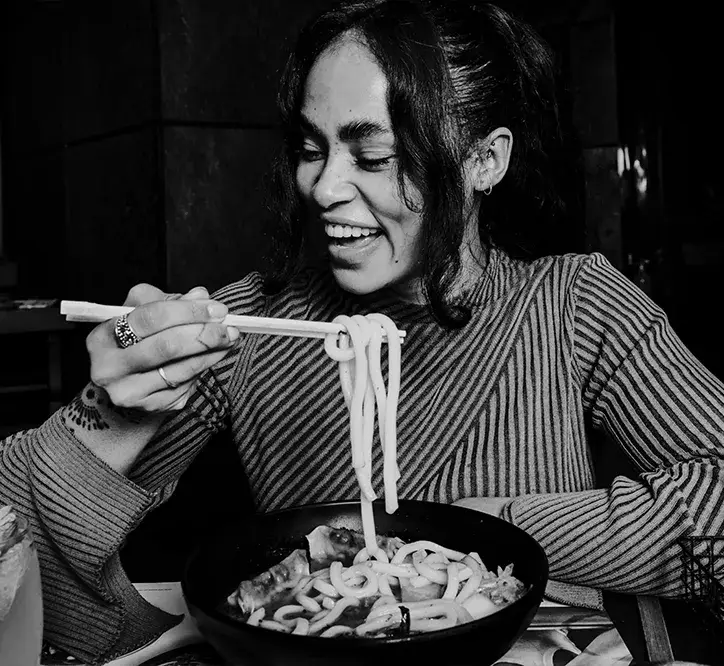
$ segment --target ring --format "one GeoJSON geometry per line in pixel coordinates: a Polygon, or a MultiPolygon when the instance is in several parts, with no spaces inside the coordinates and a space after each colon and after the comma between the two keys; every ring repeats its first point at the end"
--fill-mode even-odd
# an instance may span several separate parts
{"type": "Polygon", "coordinates": [[[169,389],[176,389],[179,385],[179,384],[172,382],[167,376],[163,368],[158,366],[157,370],[162,379],[165,383],[169,389]]]}
{"type": "Polygon", "coordinates": [[[121,315],[116,321],[114,329],[114,333],[118,346],[123,349],[138,343],[142,340],[135,332],[128,321],[126,315],[121,315]]]}

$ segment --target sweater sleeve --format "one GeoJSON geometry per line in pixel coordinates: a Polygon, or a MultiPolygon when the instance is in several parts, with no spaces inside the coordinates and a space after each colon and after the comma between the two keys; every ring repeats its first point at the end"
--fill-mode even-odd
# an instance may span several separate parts
{"type": "Polygon", "coordinates": [[[637,478],[616,477],[609,488],[557,495],[526,496],[510,502],[505,516],[537,538],[549,555],[552,578],[578,584],[633,593],[652,593],[664,596],[682,595],[681,554],[677,541],[685,535],[720,536],[724,525],[724,385],[689,352],[674,332],[661,309],[597,253],[583,265],[574,287],[573,306],[575,371],[579,377],[584,408],[594,428],[603,429],[613,443],[620,445],[639,472],[637,478]]]}
{"type": "MultiPolygon", "coordinates": [[[[147,603],[136,591],[122,569],[118,551],[126,537],[148,513],[170,497],[180,477],[213,434],[225,426],[229,410],[227,392],[239,354],[231,354],[200,377],[195,392],[184,410],[168,419],[125,477],[109,467],[74,437],[58,411],[37,429],[21,432],[0,441],[0,504],[11,504],[30,521],[40,560],[43,592],[45,639],[87,663],[102,663],[149,643],[180,620],[147,603]]],[[[237,312],[254,313],[260,301],[260,278],[255,274],[216,295],[237,312]]]]}
{"type": "Polygon", "coordinates": [[[63,422],[60,412],[56,413],[37,429],[16,434],[0,443],[0,503],[12,505],[30,521],[41,566],[44,614],[44,637],[53,644],[90,663],[94,663],[99,656],[132,647],[121,645],[124,632],[132,645],[144,642],[141,634],[133,635],[133,617],[149,611],[149,635],[155,637],[176,623],[176,619],[146,605],[141,598],[122,603],[126,591],[118,568],[117,553],[124,538],[155,503],[153,494],[112,470],[74,438],[63,422]]]}

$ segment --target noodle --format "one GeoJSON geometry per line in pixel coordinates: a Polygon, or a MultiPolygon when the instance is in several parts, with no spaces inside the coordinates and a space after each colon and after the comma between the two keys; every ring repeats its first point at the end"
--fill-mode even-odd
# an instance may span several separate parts
{"type": "Polygon", "coordinates": [[[383,451],[383,483],[386,511],[393,514],[398,508],[396,484],[400,476],[397,461],[396,422],[400,383],[401,349],[399,331],[393,321],[384,314],[374,313],[369,315],[339,316],[332,321],[344,325],[349,337],[332,335],[325,337],[325,350],[330,357],[339,363],[340,382],[349,413],[352,460],[360,491],[361,516],[367,556],[378,557],[381,551],[377,544],[372,502],[377,498],[372,483],[372,447],[374,435],[375,407],[378,415],[379,435],[383,451]],[[388,359],[388,382],[385,388],[381,367],[382,331],[387,335],[388,359]]]}
{"type": "MultiPolygon", "coordinates": [[[[265,619],[265,608],[259,608],[248,616],[247,623],[287,633],[321,636],[379,636],[397,632],[402,634],[434,631],[451,627],[492,613],[525,595],[525,586],[512,576],[512,567],[498,568],[497,575],[485,569],[476,552],[464,554],[429,541],[419,541],[400,545],[391,562],[372,559],[360,551],[348,567],[338,560],[308,576],[295,590],[288,601],[276,608],[271,619],[265,619]],[[350,609],[356,617],[345,616],[350,609]]],[[[241,607],[241,600],[236,598],[235,602],[241,607]]]]}

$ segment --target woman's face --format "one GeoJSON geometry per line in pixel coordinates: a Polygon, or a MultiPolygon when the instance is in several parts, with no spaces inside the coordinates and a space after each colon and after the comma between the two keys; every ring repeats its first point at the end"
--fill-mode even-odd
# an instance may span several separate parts
{"type": "MultiPolygon", "coordinates": [[[[408,298],[419,300],[417,257],[421,222],[419,214],[407,206],[398,188],[395,140],[387,107],[387,86],[385,77],[367,49],[352,38],[346,37],[318,58],[307,78],[301,111],[302,139],[296,172],[297,186],[308,208],[312,222],[324,230],[333,273],[341,288],[356,294],[368,294],[391,286],[408,298]]],[[[407,195],[416,208],[421,196],[411,184],[406,184],[407,195]]]]}

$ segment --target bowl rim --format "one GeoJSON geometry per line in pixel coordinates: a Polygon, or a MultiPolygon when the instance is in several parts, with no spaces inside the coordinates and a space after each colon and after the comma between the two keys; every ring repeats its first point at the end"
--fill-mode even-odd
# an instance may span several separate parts
{"type": "MultiPolygon", "coordinates": [[[[543,597],[549,574],[549,562],[544,550],[538,541],[519,527],[501,518],[465,507],[426,500],[400,499],[398,504],[423,507],[431,505],[447,507],[456,511],[467,512],[485,520],[498,521],[520,532],[530,543],[532,549],[536,551],[543,566],[537,580],[532,582],[525,596],[493,614],[445,629],[396,637],[376,637],[360,636],[354,637],[354,645],[398,645],[413,642],[417,644],[466,634],[489,625],[497,625],[507,616],[519,612],[513,606],[527,599],[531,607],[528,611],[532,618],[533,608],[537,608],[543,597]],[[534,596],[535,602],[530,604],[534,596]]],[[[197,609],[213,620],[227,627],[249,633],[250,637],[259,636],[301,645],[316,646],[349,645],[350,636],[326,637],[294,634],[277,631],[258,626],[245,624],[213,608],[205,607],[194,602],[189,593],[189,573],[196,558],[207,544],[199,543],[192,550],[184,566],[181,582],[182,594],[191,614],[197,609]]],[[[303,504],[251,515],[243,520],[258,520],[265,521],[279,516],[298,512],[306,509],[359,507],[359,500],[343,500],[303,504]]],[[[519,628],[521,632],[526,629],[530,621],[519,628]]],[[[376,499],[375,504],[384,502],[376,499]]]]}

